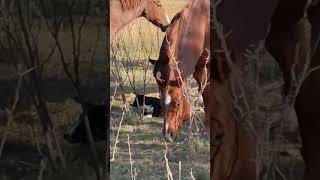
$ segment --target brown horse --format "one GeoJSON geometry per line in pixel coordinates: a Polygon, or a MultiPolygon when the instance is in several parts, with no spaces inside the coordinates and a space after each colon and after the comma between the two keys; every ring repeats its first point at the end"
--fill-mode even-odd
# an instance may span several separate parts
{"type": "MultiPolygon", "coordinates": [[[[187,78],[193,75],[199,85],[199,89],[204,88],[203,97],[206,111],[208,107],[207,95],[210,85],[204,86],[207,79],[207,70],[209,58],[209,45],[210,39],[209,28],[209,14],[209,0],[204,1],[198,0],[191,0],[184,9],[173,18],[167,32],[162,44],[158,60],[150,60],[151,63],[155,65],[153,73],[159,87],[161,104],[164,115],[163,137],[167,140],[172,141],[178,130],[182,125],[183,122],[190,120],[190,104],[184,95],[185,95],[186,86],[185,86],[187,78]]],[[[209,113],[206,112],[205,124],[209,128],[209,113]]]]}
{"type": "Polygon", "coordinates": [[[136,19],[140,17],[144,17],[156,26],[160,28],[164,33],[170,21],[162,5],[161,4],[160,0],[111,0],[110,3],[110,40],[112,41],[118,31],[126,25],[136,19]]]}
{"type": "MultiPolygon", "coordinates": [[[[215,59],[212,70],[213,74],[210,81],[213,83],[211,95],[211,123],[216,124],[211,130],[213,132],[221,132],[220,136],[220,143],[213,147],[213,155],[211,161],[211,180],[258,180],[256,158],[256,140],[250,132],[238,122],[233,115],[233,97],[231,85],[238,79],[238,72],[245,72],[241,65],[246,59],[244,52],[265,39],[265,46],[278,62],[284,75],[285,84],[284,91],[287,95],[291,95],[291,87],[293,87],[293,77],[300,77],[307,70],[311,70],[320,65],[320,50],[318,46],[320,31],[320,6],[318,1],[313,1],[310,6],[307,6],[307,0],[263,0],[259,1],[251,0],[245,0],[241,1],[233,0],[225,0],[214,5],[217,19],[221,24],[224,31],[219,31],[221,28],[214,29],[215,34],[211,48],[224,51],[213,53],[215,59]],[[310,65],[306,60],[310,51],[312,55],[310,65]],[[220,37],[229,34],[225,37],[225,41],[220,37]]],[[[315,69],[310,72],[301,85],[296,87],[299,91],[294,104],[298,119],[303,144],[302,155],[306,165],[304,180],[310,180],[320,179],[320,144],[318,140],[320,137],[320,112],[317,107],[320,100],[320,87],[318,83],[320,80],[320,72],[315,69]]],[[[215,134],[211,133],[211,140],[216,139],[215,134]]]]}

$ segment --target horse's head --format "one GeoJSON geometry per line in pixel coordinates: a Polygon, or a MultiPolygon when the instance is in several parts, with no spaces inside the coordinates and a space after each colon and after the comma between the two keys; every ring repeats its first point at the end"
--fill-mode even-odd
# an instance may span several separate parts
{"type": "Polygon", "coordinates": [[[182,81],[178,74],[175,68],[176,66],[174,56],[175,42],[176,44],[180,17],[181,13],[177,13],[171,22],[164,38],[161,46],[158,60],[149,60],[154,66],[153,74],[159,88],[161,109],[163,113],[164,118],[163,131],[163,137],[168,141],[172,141],[181,126],[183,122],[190,119],[190,113],[189,104],[184,97],[182,89],[182,81]]]}
{"type": "Polygon", "coordinates": [[[162,31],[165,32],[170,22],[170,21],[160,1],[161,0],[145,0],[146,3],[142,13],[142,16],[149,20],[152,23],[158,27],[161,28],[162,31]]]}
{"type": "Polygon", "coordinates": [[[164,118],[163,131],[163,136],[166,141],[173,141],[178,131],[184,122],[190,120],[190,110],[188,101],[185,99],[182,87],[183,85],[180,79],[174,71],[171,65],[162,63],[161,60],[154,61],[153,59],[149,61],[155,65],[153,74],[155,78],[159,88],[161,109],[163,113],[164,118]]]}

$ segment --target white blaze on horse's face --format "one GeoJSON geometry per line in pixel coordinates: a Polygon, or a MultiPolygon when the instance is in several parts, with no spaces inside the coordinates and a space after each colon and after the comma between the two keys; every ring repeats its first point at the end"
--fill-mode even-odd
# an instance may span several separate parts
{"type": "Polygon", "coordinates": [[[171,103],[172,99],[171,95],[167,93],[165,95],[165,105],[167,106],[171,103]]]}
{"type": "Polygon", "coordinates": [[[158,78],[161,78],[161,72],[159,70],[156,74],[157,79],[158,78]]]}
{"type": "Polygon", "coordinates": [[[169,128],[169,124],[167,120],[165,120],[165,131],[167,132],[169,128]]]}

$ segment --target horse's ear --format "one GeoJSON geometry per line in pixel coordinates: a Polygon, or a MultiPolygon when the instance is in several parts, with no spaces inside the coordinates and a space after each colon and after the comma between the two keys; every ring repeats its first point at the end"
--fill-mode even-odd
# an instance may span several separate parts
{"type": "Polygon", "coordinates": [[[157,60],[156,60],[149,58],[149,62],[154,65],[155,65],[157,60]]]}
{"type": "Polygon", "coordinates": [[[166,81],[158,77],[155,77],[157,82],[159,85],[163,85],[165,82],[166,81]]]}

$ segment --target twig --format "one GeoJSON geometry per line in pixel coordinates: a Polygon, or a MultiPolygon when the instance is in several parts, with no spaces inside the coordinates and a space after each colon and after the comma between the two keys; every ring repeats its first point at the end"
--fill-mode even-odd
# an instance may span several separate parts
{"type": "Polygon", "coordinates": [[[119,134],[121,127],[122,122],[124,118],[125,112],[123,112],[122,115],[119,125],[117,132],[117,133],[113,149],[112,155],[112,159],[110,159],[111,162],[115,160],[115,155],[116,147],[119,142],[118,140],[119,136],[119,134]]]}
{"type": "Polygon", "coordinates": [[[165,162],[167,173],[167,179],[169,180],[173,180],[173,177],[170,169],[169,164],[167,157],[167,153],[168,147],[167,149],[167,144],[165,141],[165,155],[164,153],[165,162]]]}
{"type": "Polygon", "coordinates": [[[284,173],[282,172],[281,171],[276,165],[275,170],[281,178],[283,180],[287,180],[287,179],[284,173]]]}
{"type": "Polygon", "coordinates": [[[134,161],[132,161],[131,153],[130,144],[129,134],[127,134],[127,138],[128,146],[129,154],[130,168],[130,174],[131,180],[136,180],[136,176],[137,176],[136,172],[133,171],[133,165],[134,161]]]}
{"type": "Polygon", "coordinates": [[[119,85],[119,83],[117,83],[115,84],[114,93],[111,99],[110,106],[110,113],[113,105],[113,104],[117,91],[117,89],[119,85]]]}
{"type": "Polygon", "coordinates": [[[191,167],[190,174],[192,180],[196,180],[194,176],[193,177],[192,169],[191,167]]]}
{"type": "Polygon", "coordinates": [[[44,174],[44,172],[46,168],[46,162],[44,158],[42,158],[40,162],[40,168],[37,180],[43,180],[44,174]]]}
{"type": "MultiPolygon", "coordinates": [[[[1,158],[3,151],[5,142],[7,138],[8,131],[10,126],[10,124],[13,120],[13,114],[15,111],[17,105],[20,99],[20,91],[22,83],[23,77],[35,69],[34,67],[33,67],[21,73],[19,71],[18,74],[19,76],[15,90],[14,101],[13,99],[13,104],[12,104],[10,109],[5,109],[7,121],[6,127],[3,135],[1,140],[0,151],[0,158],[1,158]]],[[[19,67],[18,71],[21,69],[19,67]]]]}
{"type": "Polygon", "coordinates": [[[179,180],[181,180],[181,161],[179,161],[179,180]]]}

